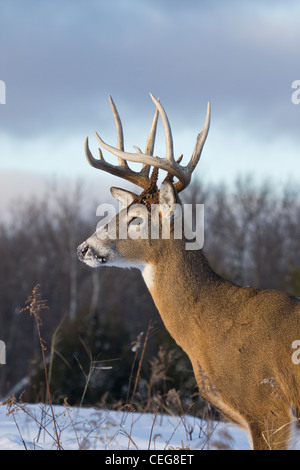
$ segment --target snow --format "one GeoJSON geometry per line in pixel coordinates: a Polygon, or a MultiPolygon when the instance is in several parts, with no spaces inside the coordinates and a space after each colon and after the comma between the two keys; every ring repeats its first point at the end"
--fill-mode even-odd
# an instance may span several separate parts
{"type": "MultiPolygon", "coordinates": [[[[207,422],[189,415],[184,417],[126,411],[115,411],[58,406],[54,406],[55,421],[61,447],[66,450],[89,449],[114,450],[153,450],[188,449],[193,450],[225,448],[236,449],[249,449],[248,439],[246,434],[231,424],[220,422],[207,422]]],[[[0,406],[0,450],[45,449],[43,450],[57,449],[51,411],[49,407],[42,404],[19,405],[12,408],[14,411],[9,414],[6,405],[0,406]]]]}
{"type": "MultiPolygon", "coordinates": [[[[61,447],[65,450],[122,450],[172,450],[183,449],[196,450],[207,449],[216,450],[220,449],[249,450],[249,444],[247,434],[231,423],[207,421],[191,416],[175,416],[127,411],[113,411],[90,408],[80,408],[60,406],[54,406],[55,421],[61,447]]],[[[43,404],[29,404],[10,408],[14,411],[9,414],[6,405],[0,406],[0,450],[18,450],[31,449],[54,450],[58,448],[55,438],[55,433],[50,407],[43,404]]]]}

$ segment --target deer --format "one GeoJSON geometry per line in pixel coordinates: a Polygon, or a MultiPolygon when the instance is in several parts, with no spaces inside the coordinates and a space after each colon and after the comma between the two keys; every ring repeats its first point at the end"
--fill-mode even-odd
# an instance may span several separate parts
{"type": "Polygon", "coordinates": [[[139,187],[141,191],[133,192],[123,188],[111,187],[111,195],[119,201],[120,209],[113,217],[112,224],[103,225],[77,248],[79,260],[94,268],[114,266],[139,269],[166,328],[177,343],[189,357],[200,394],[228,420],[236,424],[247,433],[251,450],[289,450],[293,431],[300,419],[300,365],[291,360],[294,342],[300,337],[300,299],[284,292],[237,285],[222,277],[212,269],[201,246],[186,250],[186,236],[174,237],[174,225],[178,216],[177,207],[182,205],[179,195],[190,183],[192,175],[200,159],[210,126],[210,103],[208,103],[204,127],[197,137],[193,153],[186,166],[181,163],[182,156],[175,161],[171,128],[166,112],[159,99],[150,94],[155,107],[154,116],[144,152],[136,146],[133,153],[125,152],[122,123],[114,101],[109,94],[110,103],[117,131],[117,146],[108,145],[96,132],[96,137],[100,144],[98,160],[94,157],[89,147],[88,136],[85,141],[85,155],[89,164],[93,167],[123,179],[139,187]],[[162,122],[167,155],[161,157],[153,155],[157,125],[159,116],[162,122]],[[159,209],[155,222],[159,227],[159,236],[151,240],[151,230],[146,230],[146,236],[131,236],[150,224],[151,209],[155,206],[159,209]],[[117,164],[111,164],[104,158],[101,147],[119,159],[117,164]],[[128,236],[119,236],[112,232],[112,226],[118,227],[122,224],[128,236]],[[170,237],[161,237],[161,230],[165,223],[170,225],[170,237]],[[128,162],[140,163],[142,167],[138,172],[129,167],[128,162]],[[162,183],[158,185],[158,171],[167,173],[162,183]]]}

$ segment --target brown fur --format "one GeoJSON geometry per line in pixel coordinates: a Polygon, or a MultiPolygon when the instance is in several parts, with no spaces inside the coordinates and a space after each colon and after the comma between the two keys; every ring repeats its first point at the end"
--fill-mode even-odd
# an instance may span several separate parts
{"type": "Polygon", "coordinates": [[[151,293],[157,307],[167,328],[177,342],[185,351],[191,360],[200,391],[204,397],[223,412],[224,416],[235,422],[251,434],[254,449],[284,449],[288,447],[289,438],[290,406],[294,405],[299,410],[300,366],[294,365],[291,360],[292,351],[291,346],[293,341],[300,336],[300,301],[281,292],[238,287],[222,279],[211,270],[202,252],[186,252],[173,241],[167,250],[162,251],[159,263],[155,263],[154,271],[155,281],[151,293]]]}

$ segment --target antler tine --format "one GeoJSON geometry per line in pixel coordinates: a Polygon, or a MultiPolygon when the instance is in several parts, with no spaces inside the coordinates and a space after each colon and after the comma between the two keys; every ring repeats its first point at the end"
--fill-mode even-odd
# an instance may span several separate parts
{"type": "MultiPolygon", "coordinates": [[[[117,132],[117,148],[123,151],[124,151],[124,140],[122,124],[115,104],[111,96],[109,94],[109,98],[112,111],[116,126],[117,132]]],[[[128,166],[126,160],[119,158],[118,160],[119,166],[123,166],[127,167],[128,166]]]]}
{"type": "Polygon", "coordinates": [[[171,128],[165,111],[158,99],[156,99],[150,92],[150,95],[158,110],[160,114],[162,121],[164,129],[165,134],[166,146],[166,156],[165,158],[171,162],[175,163],[173,149],[173,142],[171,128]]]}
{"type": "Polygon", "coordinates": [[[152,156],[154,151],[154,147],[156,134],[157,125],[158,117],[158,109],[156,108],[149,135],[146,143],[145,152],[146,155],[150,155],[152,156]]]}
{"type": "MultiPolygon", "coordinates": [[[[155,108],[155,111],[150,131],[147,140],[145,150],[145,154],[153,156],[155,142],[157,126],[158,117],[159,113],[157,108],[155,108]]],[[[150,172],[151,165],[144,163],[143,166],[144,171],[150,172]]]]}
{"type": "MultiPolygon", "coordinates": [[[[206,118],[204,126],[202,130],[197,137],[196,142],[192,156],[190,161],[187,166],[182,168],[186,175],[186,179],[187,183],[185,184],[183,180],[181,180],[174,184],[174,188],[175,187],[178,193],[187,187],[191,179],[192,174],[195,168],[199,161],[203,147],[207,137],[209,131],[210,123],[210,115],[211,117],[210,108],[210,104],[208,101],[206,118]]],[[[177,162],[179,163],[179,159],[177,162]]]]}
{"type": "Polygon", "coordinates": [[[104,171],[115,176],[120,177],[144,189],[148,188],[149,182],[149,170],[142,168],[141,172],[136,172],[132,170],[128,166],[118,166],[112,165],[105,161],[102,154],[101,149],[99,149],[99,153],[100,159],[98,160],[94,158],[89,148],[88,141],[88,136],[85,141],[85,154],[88,161],[90,165],[96,168],[104,171]]]}
{"type": "Polygon", "coordinates": [[[207,111],[205,123],[202,131],[198,134],[192,157],[188,165],[187,166],[189,172],[192,173],[194,170],[200,158],[203,147],[207,137],[210,125],[210,104],[208,101],[207,110],[207,111]]]}

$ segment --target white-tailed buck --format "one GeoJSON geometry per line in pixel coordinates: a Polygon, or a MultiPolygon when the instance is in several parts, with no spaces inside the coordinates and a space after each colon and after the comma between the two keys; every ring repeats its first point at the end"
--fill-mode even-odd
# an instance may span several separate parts
{"type": "Polygon", "coordinates": [[[122,124],[111,97],[110,101],[117,129],[117,148],[107,144],[96,134],[101,146],[118,157],[118,165],[113,165],[105,161],[100,149],[100,159],[95,159],[92,155],[86,138],[85,151],[89,163],[94,167],[122,178],[141,187],[143,191],[138,195],[123,189],[111,188],[112,195],[120,201],[121,209],[111,222],[105,225],[78,247],[78,258],[93,267],[108,266],[139,268],[165,325],[169,332],[190,358],[198,385],[201,394],[230,420],[242,427],[248,434],[253,449],[288,449],[292,424],[300,418],[300,366],[292,361],[294,342],[300,339],[300,302],[297,298],[275,290],[263,290],[235,285],[222,278],[212,270],[201,249],[187,250],[185,236],[175,238],[173,227],[177,219],[178,193],[187,187],[198,161],[209,130],[210,110],[209,105],[204,128],[197,138],[193,154],[188,164],[184,166],[174,159],[172,135],[167,115],[160,102],[151,95],[156,108],[152,125],[144,153],[135,146],[136,153],[124,152],[122,124]],[[159,114],[162,120],[166,143],[166,156],[162,158],[153,155],[157,123],[159,114]],[[164,224],[171,225],[170,237],[151,237],[151,207],[158,204],[159,214],[156,220],[161,233],[164,224]],[[168,174],[158,190],[157,183],[158,169],[165,170],[168,174]],[[141,171],[133,171],[126,161],[142,163],[141,171]],[[121,227],[126,227],[127,236],[116,236],[115,228],[121,227]],[[139,230],[148,236],[138,236],[139,230]]]}

